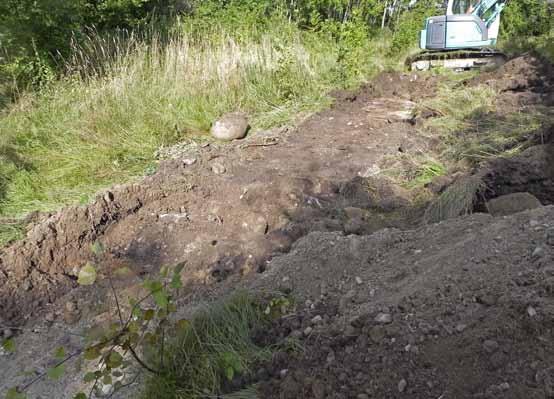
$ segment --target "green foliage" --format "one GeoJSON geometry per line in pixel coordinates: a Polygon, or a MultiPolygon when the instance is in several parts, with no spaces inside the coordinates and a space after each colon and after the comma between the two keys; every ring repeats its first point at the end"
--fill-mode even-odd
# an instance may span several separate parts
{"type": "Polygon", "coordinates": [[[543,0],[519,0],[509,2],[502,15],[501,40],[506,43],[516,41],[520,42],[530,37],[536,37],[548,33],[552,26],[554,27],[552,20],[552,13],[547,1],[543,0]]]}
{"type": "Polygon", "coordinates": [[[400,53],[418,44],[419,32],[423,29],[426,18],[439,14],[439,9],[435,0],[419,0],[412,8],[400,15],[397,25],[396,24],[391,47],[391,53],[400,53]]]}

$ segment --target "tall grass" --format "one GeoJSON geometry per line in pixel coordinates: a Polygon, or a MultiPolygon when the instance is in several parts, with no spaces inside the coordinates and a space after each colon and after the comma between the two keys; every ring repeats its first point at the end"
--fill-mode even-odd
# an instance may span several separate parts
{"type": "Polygon", "coordinates": [[[214,29],[203,36],[184,28],[163,39],[143,40],[131,34],[124,37],[103,39],[92,35],[88,43],[77,48],[67,66],[68,76],[43,89],[39,94],[28,94],[0,116],[0,216],[21,216],[33,210],[52,210],[69,203],[84,202],[99,188],[138,177],[155,162],[154,153],[161,147],[183,140],[206,138],[206,133],[214,119],[228,111],[241,110],[248,113],[255,129],[282,124],[291,120],[298,112],[315,110],[331,102],[326,94],[335,87],[362,80],[378,68],[375,55],[379,47],[367,52],[363,71],[356,71],[347,83],[338,55],[338,44],[322,34],[303,32],[285,21],[278,21],[264,32],[237,35],[226,29],[214,29]]]}

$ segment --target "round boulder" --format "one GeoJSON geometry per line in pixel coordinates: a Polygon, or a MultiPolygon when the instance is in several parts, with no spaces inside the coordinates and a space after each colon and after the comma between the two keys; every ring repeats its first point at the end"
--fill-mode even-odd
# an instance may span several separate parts
{"type": "Polygon", "coordinates": [[[211,135],[215,138],[222,141],[231,141],[237,139],[241,139],[245,137],[249,127],[247,116],[243,113],[236,112],[224,115],[213,124],[211,130],[211,135]]]}

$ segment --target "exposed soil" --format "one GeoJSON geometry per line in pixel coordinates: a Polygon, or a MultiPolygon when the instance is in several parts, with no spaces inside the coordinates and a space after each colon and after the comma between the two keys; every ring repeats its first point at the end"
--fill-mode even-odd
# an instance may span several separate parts
{"type": "MultiPolygon", "coordinates": [[[[89,246],[99,239],[109,251],[104,268],[130,266],[138,277],[157,272],[161,266],[187,261],[183,276],[189,287],[182,304],[192,304],[227,293],[236,288],[291,291],[298,304],[295,313],[284,318],[265,334],[272,339],[300,339],[303,351],[277,354],[271,363],[259,366],[260,398],[496,398],[554,398],[554,207],[544,207],[503,218],[477,214],[432,225],[421,225],[421,192],[402,188],[385,177],[392,164],[407,174],[414,172],[404,158],[435,152],[439,143],[420,129],[420,119],[437,115],[412,112],[420,101],[433,95],[441,77],[424,74],[384,73],[356,93],[337,92],[335,106],[308,118],[296,128],[261,132],[228,145],[190,145],[173,148],[156,173],[135,184],[115,188],[99,195],[90,206],[69,208],[53,215],[36,215],[25,239],[0,252],[0,323],[33,328],[41,334],[25,330],[16,340],[28,350],[0,361],[0,391],[22,379],[17,370],[45,367],[43,358],[34,355],[64,342],[69,347],[77,344],[73,334],[110,307],[103,287],[76,287],[76,274],[90,256],[89,246]],[[77,316],[64,311],[67,302],[75,303],[77,316]]],[[[488,185],[476,209],[486,211],[486,200],[514,192],[531,192],[545,205],[554,204],[554,155],[551,125],[545,124],[541,141],[531,138],[525,151],[516,157],[493,161],[475,171],[488,185]]],[[[464,84],[489,84],[500,89],[498,101],[504,112],[521,112],[534,106],[552,107],[553,71],[529,56],[512,61],[497,71],[484,74],[464,84]]],[[[67,398],[69,389],[80,385],[74,373],[58,384],[33,388],[31,397],[67,398]]],[[[130,278],[119,289],[132,291],[137,280],[130,278]]],[[[434,191],[441,192],[456,179],[448,178],[434,191]]]]}

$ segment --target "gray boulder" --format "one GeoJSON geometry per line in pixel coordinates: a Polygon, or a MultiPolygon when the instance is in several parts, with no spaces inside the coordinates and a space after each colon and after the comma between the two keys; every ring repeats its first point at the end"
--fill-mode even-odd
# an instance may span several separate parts
{"type": "Polygon", "coordinates": [[[527,192],[521,192],[501,196],[487,202],[487,208],[490,214],[494,216],[505,216],[541,207],[542,205],[536,197],[527,192]]]}
{"type": "Polygon", "coordinates": [[[236,112],[227,114],[222,117],[213,124],[211,130],[211,135],[215,138],[222,141],[231,141],[237,139],[241,139],[245,137],[249,127],[247,116],[243,113],[236,112]]]}

